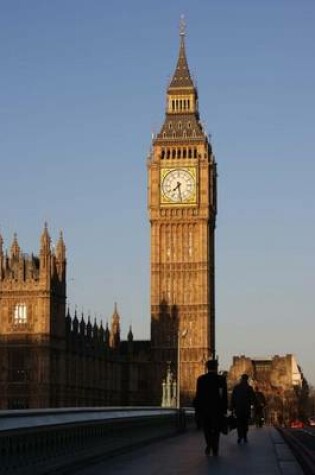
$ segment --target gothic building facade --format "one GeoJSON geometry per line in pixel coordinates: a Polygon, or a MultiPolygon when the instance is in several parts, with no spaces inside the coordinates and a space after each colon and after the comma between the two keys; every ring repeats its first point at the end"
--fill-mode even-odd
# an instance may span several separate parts
{"type": "Polygon", "coordinates": [[[48,407],[55,404],[55,398],[59,396],[59,389],[63,381],[63,374],[61,354],[64,347],[66,274],[65,246],[61,234],[57,243],[55,253],[51,251],[50,240],[46,225],[41,237],[39,256],[28,256],[22,253],[15,234],[9,255],[3,251],[3,240],[0,235],[0,353],[1,371],[0,375],[1,407],[48,407]]]}
{"type": "Polygon", "coordinates": [[[96,323],[75,314],[72,319],[66,308],[66,248],[61,234],[54,251],[46,224],[40,239],[39,256],[22,254],[16,234],[9,252],[4,252],[2,236],[0,239],[0,409],[78,406],[129,405],[146,405],[152,398],[149,382],[149,341],[134,341],[131,328],[126,341],[120,340],[120,319],[116,304],[110,326],[96,323]]]}

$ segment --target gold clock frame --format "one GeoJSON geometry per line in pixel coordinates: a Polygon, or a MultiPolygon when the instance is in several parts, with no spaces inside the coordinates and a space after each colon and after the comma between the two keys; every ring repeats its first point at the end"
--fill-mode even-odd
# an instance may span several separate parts
{"type": "Polygon", "coordinates": [[[171,207],[178,206],[183,207],[188,206],[197,205],[197,167],[193,166],[173,166],[171,167],[164,167],[160,169],[160,204],[163,206],[173,206],[171,207]],[[194,191],[189,199],[184,202],[174,202],[164,194],[162,186],[164,178],[172,171],[177,171],[182,170],[188,172],[192,177],[194,181],[195,186],[194,187],[194,191]]]}

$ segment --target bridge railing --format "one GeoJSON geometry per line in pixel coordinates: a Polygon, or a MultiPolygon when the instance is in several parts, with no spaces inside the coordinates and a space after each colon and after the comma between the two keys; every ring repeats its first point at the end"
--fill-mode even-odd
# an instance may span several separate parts
{"type": "Polygon", "coordinates": [[[0,411],[0,473],[40,474],[56,472],[60,474],[60,469],[67,467],[70,472],[77,466],[97,460],[124,450],[148,443],[153,440],[173,435],[184,430],[186,419],[184,410],[155,408],[151,407],[133,408],[120,407],[112,408],[73,408],[30,410],[0,411]]]}

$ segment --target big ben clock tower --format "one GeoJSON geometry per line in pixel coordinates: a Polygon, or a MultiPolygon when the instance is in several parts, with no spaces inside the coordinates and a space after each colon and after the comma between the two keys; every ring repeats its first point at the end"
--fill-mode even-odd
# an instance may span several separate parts
{"type": "Polygon", "coordinates": [[[204,371],[205,361],[215,355],[214,237],[216,212],[216,164],[210,143],[200,121],[198,106],[198,92],[191,77],[187,61],[185,47],[185,31],[183,21],[180,30],[180,46],[176,69],[168,87],[165,120],[160,132],[153,138],[151,151],[148,162],[148,205],[151,228],[151,337],[154,368],[153,387],[157,405],[161,400],[162,383],[169,364],[179,383],[180,391],[177,391],[177,404],[186,404],[192,401],[195,392],[196,378],[204,371]]]}

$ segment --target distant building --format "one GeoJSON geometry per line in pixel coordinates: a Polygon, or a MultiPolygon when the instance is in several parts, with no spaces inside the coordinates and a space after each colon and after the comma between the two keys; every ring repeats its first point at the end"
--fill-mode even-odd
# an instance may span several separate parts
{"type": "Polygon", "coordinates": [[[228,373],[228,386],[230,393],[234,386],[239,380],[242,374],[248,374],[254,389],[263,393],[267,402],[266,411],[266,417],[268,422],[278,424],[288,423],[292,420],[300,416],[302,409],[301,404],[305,394],[305,381],[301,370],[294,355],[288,354],[284,356],[260,357],[253,358],[242,355],[233,357],[233,363],[228,373]]]}

